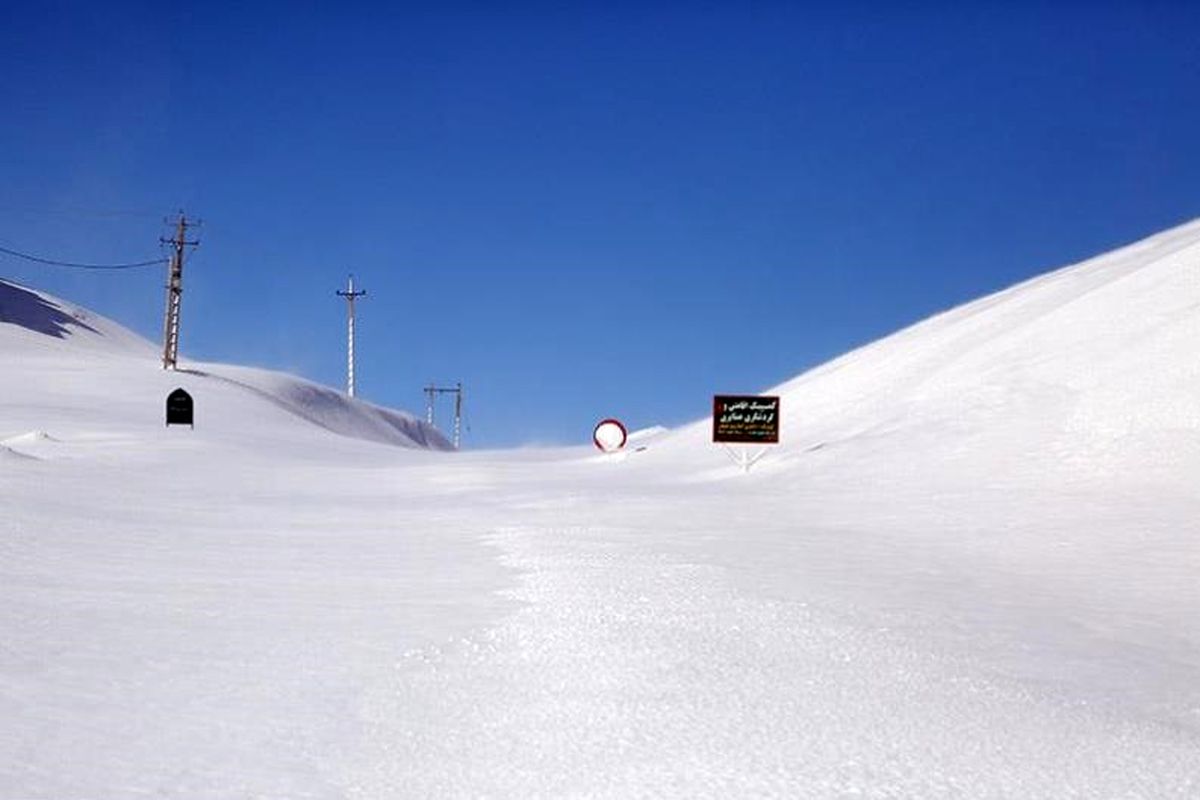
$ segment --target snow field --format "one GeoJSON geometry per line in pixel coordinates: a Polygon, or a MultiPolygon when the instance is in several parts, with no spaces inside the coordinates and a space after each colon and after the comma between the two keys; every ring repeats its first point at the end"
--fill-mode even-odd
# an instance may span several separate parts
{"type": "Polygon", "coordinates": [[[1200,367],[1200,221],[939,315],[780,385],[784,440],[745,475],[708,441],[708,422],[635,435],[639,448],[611,457],[584,447],[489,453],[438,454],[445,440],[409,415],[360,403],[300,379],[249,368],[199,364],[164,374],[151,347],[100,315],[0,281],[0,796],[27,798],[163,797],[212,798],[571,797],[1182,798],[1200,795],[1200,367]],[[164,428],[162,398],[180,384],[197,398],[197,429],[164,428]]]}

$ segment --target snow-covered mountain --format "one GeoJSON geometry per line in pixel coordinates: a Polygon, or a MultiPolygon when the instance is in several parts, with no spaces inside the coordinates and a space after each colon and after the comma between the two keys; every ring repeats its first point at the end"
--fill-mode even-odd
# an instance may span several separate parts
{"type": "Polygon", "coordinates": [[[199,424],[228,437],[252,429],[256,437],[268,435],[286,439],[313,434],[309,429],[399,446],[446,450],[452,446],[438,430],[412,415],[366,403],[310,381],[273,371],[217,364],[187,363],[178,371],[162,371],[157,348],[112,320],[47,294],[0,280],[0,367],[4,372],[8,402],[22,411],[3,420],[3,427],[18,432],[66,425],[65,431],[82,431],[89,428],[150,429],[162,421],[166,394],[180,386],[194,396],[199,424]],[[45,397],[66,400],[45,406],[45,397]]]}
{"type": "Polygon", "coordinates": [[[936,316],[782,384],[783,441],[745,474],[709,441],[709,422],[640,433],[627,453],[603,456],[587,448],[445,455],[376,443],[445,445],[408,416],[349,401],[333,391],[276,373],[210,364],[164,373],[153,348],[110,321],[34,291],[0,282],[0,797],[31,798],[158,797],[651,797],[1192,798],[1200,795],[1200,361],[1200,221],[936,316]],[[162,400],[178,384],[197,398],[196,432],[164,429],[162,400]]]}

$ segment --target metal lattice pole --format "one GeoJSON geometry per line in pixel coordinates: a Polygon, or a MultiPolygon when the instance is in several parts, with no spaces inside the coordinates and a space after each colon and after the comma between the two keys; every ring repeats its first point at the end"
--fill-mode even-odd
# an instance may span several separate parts
{"type": "Polygon", "coordinates": [[[438,391],[437,387],[432,384],[424,388],[426,396],[426,421],[430,426],[434,426],[435,405],[435,401],[438,391]]]}
{"type": "Polygon", "coordinates": [[[336,294],[346,298],[348,307],[348,337],[347,360],[347,394],[351,397],[355,397],[355,355],[354,351],[355,339],[355,299],[366,295],[366,291],[354,291],[353,275],[349,275],[347,292],[337,291],[336,294]]]}
{"type": "Polygon", "coordinates": [[[456,385],[455,414],[453,444],[456,450],[460,449],[461,441],[462,415],[463,394],[461,381],[456,385]]]}
{"type": "Polygon", "coordinates": [[[453,445],[456,450],[461,448],[463,394],[462,383],[458,382],[455,387],[440,387],[435,384],[430,384],[424,388],[426,399],[426,420],[429,425],[434,426],[435,409],[436,399],[443,394],[455,394],[455,412],[453,434],[453,445]]]}
{"type": "Polygon", "coordinates": [[[198,245],[199,241],[187,241],[186,234],[189,223],[185,215],[180,213],[176,225],[176,232],[173,238],[159,240],[166,244],[172,244],[173,250],[169,265],[164,325],[163,368],[175,369],[177,364],[180,324],[182,281],[185,247],[198,245]]]}

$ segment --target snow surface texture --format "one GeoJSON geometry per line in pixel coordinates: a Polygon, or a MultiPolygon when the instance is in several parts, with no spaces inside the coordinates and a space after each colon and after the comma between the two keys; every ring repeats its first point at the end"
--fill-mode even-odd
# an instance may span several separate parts
{"type": "Polygon", "coordinates": [[[594,448],[454,454],[380,444],[391,424],[353,411],[335,392],[284,376],[211,365],[164,376],[153,349],[104,319],[35,293],[0,329],[0,796],[25,798],[164,797],[566,797],[1188,798],[1200,796],[1200,375],[1200,223],[1193,223],[930,319],[770,390],[782,397],[782,440],[747,474],[708,440],[708,423],[638,435],[623,454],[601,455],[594,448]],[[197,429],[163,428],[161,398],[182,381],[197,398],[197,429]]]}

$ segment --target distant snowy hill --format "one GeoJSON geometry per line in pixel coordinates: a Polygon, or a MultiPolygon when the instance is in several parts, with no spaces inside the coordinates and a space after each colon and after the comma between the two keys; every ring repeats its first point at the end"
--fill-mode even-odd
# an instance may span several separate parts
{"type": "Polygon", "coordinates": [[[155,346],[107,318],[44,293],[0,279],[0,361],[8,403],[22,410],[19,417],[0,420],[0,436],[67,425],[82,433],[97,428],[162,426],[165,395],[180,385],[196,399],[198,428],[233,434],[249,426],[256,435],[296,436],[314,428],[344,436],[406,447],[448,450],[452,446],[437,430],[412,415],[353,399],[335,390],[279,372],[235,366],[184,362],[185,369],[162,371],[155,346]]]}

